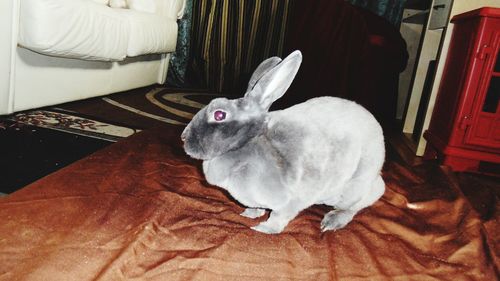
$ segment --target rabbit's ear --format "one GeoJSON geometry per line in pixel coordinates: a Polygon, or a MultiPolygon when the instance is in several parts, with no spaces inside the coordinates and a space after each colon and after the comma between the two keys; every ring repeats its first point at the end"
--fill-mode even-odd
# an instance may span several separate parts
{"type": "Polygon", "coordinates": [[[277,65],[282,61],[282,59],[278,57],[272,57],[265,60],[256,68],[251,77],[248,84],[247,92],[251,91],[254,87],[257,82],[269,71],[277,65]]]}
{"type": "Polygon", "coordinates": [[[297,50],[292,53],[276,66],[265,73],[257,82],[251,91],[246,93],[245,98],[254,99],[259,104],[262,109],[268,110],[273,102],[280,98],[284,94],[291,84],[299,68],[302,61],[302,56],[301,52],[297,50]]]}

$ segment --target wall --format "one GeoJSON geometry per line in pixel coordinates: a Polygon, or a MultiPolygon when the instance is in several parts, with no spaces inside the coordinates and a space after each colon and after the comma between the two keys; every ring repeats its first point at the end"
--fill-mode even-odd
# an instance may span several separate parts
{"type": "MultiPolygon", "coordinates": [[[[420,40],[423,30],[424,23],[417,22],[419,23],[402,23],[400,29],[401,34],[403,38],[407,44],[407,49],[409,56],[406,68],[400,75],[399,80],[398,101],[396,119],[402,119],[403,117],[408,95],[410,92],[410,88],[415,65],[417,62],[416,60],[419,48],[420,40]]],[[[403,15],[403,19],[417,14],[421,12],[421,10],[405,10],[404,13],[408,15],[403,15]]]]}

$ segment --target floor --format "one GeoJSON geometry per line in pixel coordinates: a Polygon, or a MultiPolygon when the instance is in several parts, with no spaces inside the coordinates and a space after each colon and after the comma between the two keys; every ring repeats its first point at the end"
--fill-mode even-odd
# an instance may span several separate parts
{"type": "Polygon", "coordinates": [[[37,109],[6,116],[0,116],[0,140],[2,144],[0,148],[0,196],[5,196],[84,157],[113,143],[145,129],[170,125],[184,126],[198,109],[214,97],[219,95],[197,90],[189,90],[189,93],[180,93],[176,90],[154,87],[145,87],[112,95],[84,100],[45,108],[37,109]],[[191,99],[185,99],[188,94],[191,99]]]}
{"type": "Polygon", "coordinates": [[[109,141],[56,130],[18,123],[8,120],[3,120],[0,124],[0,138],[2,141],[0,148],[0,170],[2,174],[2,180],[0,184],[0,192],[8,194],[40,178],[64,167],[114,142],[109,141]]]}
{"type": "Polygon", "coordinates": [[[440,166],[438,160],[425,160],[421,157],[415,156],[414,152],[416,148],[416,143],[412,143],[411,139],[401,133],[395,132],[387,135],[386,140],[388,147],[388,158],[399,157],[403,162],[414,170],[418,170],[422,167],[433,165],[439,166],[444,171],[447,176],[449,181],[461,190],[472,206],[480,215],[483,220],[488,220],[500,217],[500,175],[490,175],[467,172],[454,172],[446,166],[440,166]]]}

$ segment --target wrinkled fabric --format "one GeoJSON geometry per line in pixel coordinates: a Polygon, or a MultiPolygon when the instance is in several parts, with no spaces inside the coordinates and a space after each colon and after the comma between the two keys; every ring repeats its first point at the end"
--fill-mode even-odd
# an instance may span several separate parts
{"type": "Polygon", "coordinates": [[[499,259],[492,246],[499,229],[493,220],[486,228],[479,215],[471,206],[450,178],[447,171],[431,165],[412,169],[395,160],[387,160],[383,174],[387,187],[384,196],[372,206],[359,213],[348,226],[335,232],[320,233],[320,222],[327,209],[323,206],[314,206],[301,212],[280,235],[266,235],[249,229],[263,219],[255,220],[239,216],[244,209],[220,189],[207,184],[200,170],[200,163],[185,156],[179,141],[180,129],[163,129],[144,132],[106,148],[34,183],[0,200],[0,280],[454,280],[495,280],[498,268],[494,261],[499,259]]]}

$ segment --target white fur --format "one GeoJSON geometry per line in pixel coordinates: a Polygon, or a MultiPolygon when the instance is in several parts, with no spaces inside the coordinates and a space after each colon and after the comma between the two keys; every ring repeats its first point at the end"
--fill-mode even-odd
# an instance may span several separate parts
{"type": "MultiPolygon", "coordinates": [[[[204,161],[203,168],[208,182],[226,189],[237,200],[244,205],[253,208],[270,209],[274,212],[282,210],[283,214],[278,217],[271,216],[269,220],[253,228],[266,233],[278,233],[303,209],[315,204],[326,204],[346,212],[334,211],[324,217],[335,222],[328,223],[323,221],[322,230],[338,229],[345,226],[358,211],[372,204],[383,194],[384,184],[379,174],[384,161],[385,150],[381,128],[370,113],[360,106],[350,101],[332,97],[322,97],[313,99],[285,110],[270,112],[267,129],[272,130],[284,122],[296,127],[306,128],[306,133],[302,136],[301,147],[305,149],[296,161],[300,163],[293,177],[282,176],[277,178],[272,175],[279,173],[279,169],[268,164],[274,160],[255,156],[237,163],[227,160],[227,155],[204,161]],[[254,177],[240,177],[239,170],[248,168],[250,162],[252,166],[254,177]],[[311,177],[305,167],[314,165],[318,170],[316,176],[311,177]],[[361,162],[363,171],[353,177],[361,162]],[[267,185],[262,185],[262,178],[266,178],[267,185]]],[[[247,211],[241,215],[252,217],[247,211]]]]}
{"type": "MultiPolygon", "coordinates": [[[[252,228],[263,233],[280,233],[300,211],[314,204],[325,204],[336,208],[325,215],[321,223],[322,231],[340,229],[349,223],[357,212],[372,204],[382,196],[385,186],[380,174],[385,156],[384,138],[380,125],[368,111],[354,102],[334,97],[319,97],[280,111],[266,112],[272,102],[281,97],[291,84],[301,62],[301,53],[296,51],[281,62],[274,57],[260,65],[250,80],[249,91],[242,100],[215,100],[197,114],[182,134],[186,152],[194,157],[204,159],[203,170],[209,183],[224,188],[238,201],[248,207],[241,215],[250,218],[262,217],[265,208],[271,210],[269,219],[252,228]],[[263,124],[263,129],[248,139],[242,146],[219,152],[223,148],[218,142],[224,143],[227,139],[217,139],[217,130],[205,128],[213,108],[222,108],[228,111],[237,109],[245,112],[233,112],[230,124],[263,124]],[[210,138],[208,144],[198,141],[202,137],[210,138]]],[[[240,129],[233,128],[237,134],[240,129]]],[[[225,130],[231,130],[226,125],[225,130]]]]}

